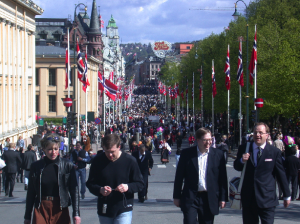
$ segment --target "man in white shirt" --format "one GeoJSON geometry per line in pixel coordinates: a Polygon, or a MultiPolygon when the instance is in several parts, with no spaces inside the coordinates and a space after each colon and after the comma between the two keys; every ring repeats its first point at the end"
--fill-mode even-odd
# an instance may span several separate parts
{"type": "Polygon", "coordinates": [[[199,224],[212,224],[214,221],[214,216],[219,214],[219,208],[225,208],[225,202],[228,201],[228,186],[225,159],[222,151],[211,147],[212,142],[212,138],[210,130],[206,128],[201,128],[197,130],[196,135],[197,146],[192,147],[182,150],[181,156],[177,168],[175,177],[173,194],[174,204],[182,210],[184,217],[184,224],[196,224],[198,219],[199,224]]]}

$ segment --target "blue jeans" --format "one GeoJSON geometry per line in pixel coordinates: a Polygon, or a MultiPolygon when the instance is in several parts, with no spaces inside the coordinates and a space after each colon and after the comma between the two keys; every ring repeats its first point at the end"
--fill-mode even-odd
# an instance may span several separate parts
{"type": "Polygon", "coordinates": [[[113,218],[108,217],[104,216],[99,216],[99,218],[100,224],[131,224],[132,220],[132,211],[128,211],[130,212],[125,212],[118,215],[117,217],[113,218]]]}
{"type": "Polygon", "coordinates": [[[86,190],[86,168],[81,168],[83,169],[77,169],[75,170],[76,174],[76,175],[78,186],[79,188],[79,178],[80,176],[81,185],[80,192],[82,195],[85,194],[86,190]]]}

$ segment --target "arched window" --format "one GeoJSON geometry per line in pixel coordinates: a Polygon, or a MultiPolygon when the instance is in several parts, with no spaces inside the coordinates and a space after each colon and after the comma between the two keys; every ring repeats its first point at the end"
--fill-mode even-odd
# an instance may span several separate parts
{"type": "Polygon", "coordinates": [[[93,48],[93,55],[96,55],[96,50],[97,49],[93,48]]]}

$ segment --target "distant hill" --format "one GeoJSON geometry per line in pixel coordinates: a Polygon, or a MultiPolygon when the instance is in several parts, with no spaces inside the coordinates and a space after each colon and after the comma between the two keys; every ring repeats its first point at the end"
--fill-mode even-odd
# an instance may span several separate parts
{"type": "Polygon", "coordinates": [[[130,61],[133,57],[133,56],[135,53],[139,61],[144,59],[148,57],[149,56],[154,56],[154,54],[152,50],[150,42],[147,46],[147,44],[135,43],[128,43],[126,44],[120,44],[121,49],[123,57],[124,57],[126,62],[130,61]]]}

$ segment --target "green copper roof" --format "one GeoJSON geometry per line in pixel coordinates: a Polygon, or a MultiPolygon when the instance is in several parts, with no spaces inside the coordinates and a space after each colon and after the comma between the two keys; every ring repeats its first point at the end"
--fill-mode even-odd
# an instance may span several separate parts
{"type": "Polygon", "coordinates": [[[89,15],[88,17],[87,13],[86,11],[83,17],[83,19],[89,19],[89,15]]]}
{"type": "Polygon", "coordinates": [[[112,15],[111,14],[111,19],[109,20],[107,28],[108,27],[118,28],[117,27],[117,26],[115,21],[112,15]]]}

